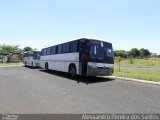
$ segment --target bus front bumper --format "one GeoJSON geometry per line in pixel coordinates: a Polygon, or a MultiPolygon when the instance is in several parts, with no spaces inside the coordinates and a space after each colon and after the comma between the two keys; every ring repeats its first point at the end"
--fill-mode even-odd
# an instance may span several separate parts
{"type": "Polygon", "coordinates": [[[114,68],[110,67],[112,68],[108,67],[101,67],[93,68],[92,66],[88,66],[87,75],[88,76],[108,76],[113,74],[114,70],[114,68]]]}

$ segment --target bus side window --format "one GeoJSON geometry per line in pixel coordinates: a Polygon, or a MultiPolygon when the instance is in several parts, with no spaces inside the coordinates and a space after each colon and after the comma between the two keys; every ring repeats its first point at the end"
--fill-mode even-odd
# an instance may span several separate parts
{"type": "Polygon", "coordinates": [[[39,61],[40,57],[40,52],[37,52],[36,55],[36,59],[38,59],[39,61]]]}
{"type": "Polygon", "coordinates": [[[50,55],[51,53],[51,47],[47,48],[47,55],[50,55]]]}
{"type": "Polygon", "coordinates": [[[54,54],[56,54],[56,46],[54,46],[51,48],[51,52],[52,56],[54,54]]]}
{"type": "Polygon", "coordinates": [[[35,58],[36,57],[36,53],[34,51],[32,54],[33,58],[35,58]]]}
{"type": "Polygon", "coordinates": [[[43,48],[40,53],[41,57],[43,54],[43,48]]]}
{"type": "Polygon", "coordinates": [[[62,45],[58,45],[58,49],[57,54],[61,54],[62,52],[62,45]]]}
{"type": "Polygon", "coordinates": [[[44,56],[44,48],[42,51],[42,55],[44,56]]]}
{"type": "Polygon", "coordinates": [[[44,49],[43,54],[44,55],[46,55],[47,49],[44,49]]]}
{"type": "Polygon", "coordinates": [[[72,53],[73,51],[73,42],[70,42],[70,48],[69,52],[72,53]]]}
{"type": "Polygon", "coordinates": [[[43,57],[44,55],[44,49],[42,49],[41,54],[43,57]]]}
{"type": "Polygon", "coordinates": [[[72,53],[73,52],[77,52],[78,50],[78,41],[74,41],[70,43],[70,52],[72,53]]]}
{"type": "Polygon", "coordinates": [[[69,51],[70,43],[65,43],[64,45],[63,43],[63,48],[62,53],[69,53],[69,51]]]}

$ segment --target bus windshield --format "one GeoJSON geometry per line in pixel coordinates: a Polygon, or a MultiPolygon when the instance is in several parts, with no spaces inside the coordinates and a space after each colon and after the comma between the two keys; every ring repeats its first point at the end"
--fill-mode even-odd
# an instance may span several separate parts
{"type": "Polygon", "coordinates": [[[93,40],[89,41],[89,53],[90,59],[95,60],[103,60],[103,61],[109,58],[113,58],[114,56],[112,45],[113,44],[105,42],[99,41],[93,41],[95,40],[91,41],[93,40]]]}
{"type": "Polygon", "coordinates": [[[40,57],[40,52],[38,51],[34,51],[33,53],[32,51],[33,59],[38,59],[39,61],[40,57]]]}

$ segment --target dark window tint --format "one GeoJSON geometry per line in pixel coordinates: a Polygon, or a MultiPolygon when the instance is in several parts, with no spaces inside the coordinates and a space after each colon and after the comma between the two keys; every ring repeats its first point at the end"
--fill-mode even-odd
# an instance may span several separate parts
{"type": "Polygon", "coordinates": [[[43,55],[46,55],[47,49],[44,49],[43,51],[43,55]]]}
{"type": "Polygon", "coordinates": [[[43,56],[43,48],[40,53],[40,56],[43,56]]]}
{"type": "Polygon", "coordinates": [[[90,46],[90,53],[89,51],[91,59],[104,59],[105,55],[104,54],[104,47],[103,42],[97,41],[91,41],[89,42],[90,46]]]}
{"type": "Polygon", "coordinates": [[[74,41],[70,43],[70,52],[77,52],[78,50],[78,41],[74,41]]]}
{"type": "Polygon", "coordinates": [[[33,54],[33,59],[40,59],[40,52],[36,51],[34,51],[33,54]]]}
{"type": "Polygon", "coordinates": [[[40,55],[43,56],[43,52],[44,50],[42,48],[40,55]]]}
{"type": "Polygon", "coordinates": [[[36,59],[36,52],[32,52],[33,59],[36,59]]]}
{"type": "Polygon", "coordinates": [[[53,46],[51,49],[51,54],[56,54],[56,46],[53,46]]]}
{"type": "Polygon", "coordinates": [[[51,48],[47,48],[47,55],[50,55],[51,51],[51,48]]]}
{"type": "Polygon", "coordinates": [[[39,61],[40,57],[40,52],[36,52],[36,59],[38,59],[39,61]]]}
{"type": "Polygon", "coordinates": [[[23,56],[24,57],[28,57],[28,53],[24,53],[23,56]]]}
{"type": "Polygon", "coordinates": [[[108,57],[114,57],[114,52],[113,51],[112,44],[108,43],[104,43],[105,56],[108,57]]]}
{"type": "Polygon", "coordinates": [[[69,43],[65,43],[64,45],[63,43],[63,48],[62,52],[64,53],[68,53],[69,51],[70,44],[69,43]]]}
{"type": "Polygon", "coordinates": [[[34,53],[35,52],[31,51],[27,53],[29,54],[29,57],[34,57],[34,53]]]}
{"type": "Polygon", "coordinates": [[[58,51],[57,52],[58,54],[62,53],[62,45],[58,45],[58,51]]]}

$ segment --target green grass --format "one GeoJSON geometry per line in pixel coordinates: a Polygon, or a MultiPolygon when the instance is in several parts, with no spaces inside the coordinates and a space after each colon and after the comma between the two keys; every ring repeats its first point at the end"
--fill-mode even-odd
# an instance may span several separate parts
{"type": "MultiPolygon", "coordinates": [[[[145,66],[152,67],[150,66],[155,67],[160,67],[160,59],[156,58],[157,59],[154,58],[152,59],[147,59],[149,60],[145,59],[135,59],[133,60],[133,64],[130,63],[130,59],[126,59],[121,61],[120,64],[122,66],[145,66]]],[[[117,64],[116,61],[115,64],[117,64]]]]}
{"type": "Polygon", "coordinates": [[[9,63],[4,63],[0,62],[0,66],[10,66],[17,65],[21,65],[23,63],[19,62],[9,63]]]}
{"type": "Polygon", "coordinates": [[[147,69],[148,70],[140,69],[133,69],[125,68],[121,68],[121,69],[120,73],[117,66],[115,69],[114,75],[113,73],[114,76],[125,77],[130,78],[141,79],[145,80],[152,81],[160,82],[160,69],[149,70],[147,69]]]}

